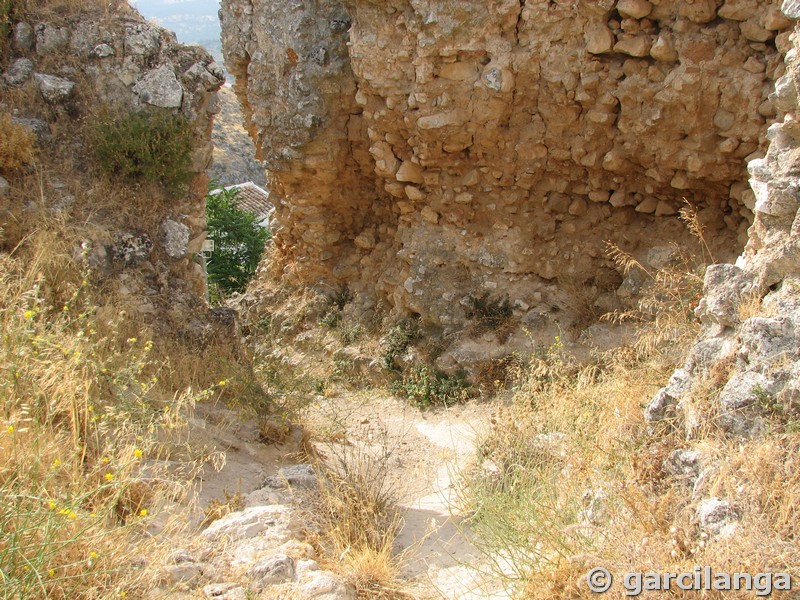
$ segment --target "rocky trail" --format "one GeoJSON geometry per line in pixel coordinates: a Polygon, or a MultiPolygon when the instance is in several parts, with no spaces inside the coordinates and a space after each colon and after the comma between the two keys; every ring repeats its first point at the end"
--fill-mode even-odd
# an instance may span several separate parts
{"type": "MultiPolygon", "coordinates": [[[[319,564],[324,562],[306,541],[302,514],[310,492],[315,494],[316,476],[310,465],[298,462],[300,431],[282,446],[262,444],[256,422],[242,422],[236,413],[219,407],[198,407],[189,425],[192,444],[212,443],[225,454],[224,466],[216,470],[209,462],[201,473],[191,502],[191,518],[200,533],[172,551],[163,572],[163,585],[159,592],[173,598],[210,598],[237,600],[255,592],[258,598],[317,598],[328,600],[355,598],[355,591],[340,577],[319,564]],[[207,525],[202,522],[208,506],[222,502],[227,497],[240,494],[241,502],[230,505],[234,510],[207,525]]],[[[402,562],[400,575],[405,592],[415,598],[458,600],[510,598],[500,582],[487,577],[481,570],[480,554],[470,541],[469,529],[457,513],[457,474],[474,459],[477,435],[489,424],[489,404],[474,403],[448,408],[422,411],[390,396],[377,396],[363,392],[334,397],[319,397],[306,418],[315,431],[324,433],[311,443],[329,464],[350,457],[372,457],[385,474],[385,485],[397,499],[403,522],[394,547],[402,562]]]]}

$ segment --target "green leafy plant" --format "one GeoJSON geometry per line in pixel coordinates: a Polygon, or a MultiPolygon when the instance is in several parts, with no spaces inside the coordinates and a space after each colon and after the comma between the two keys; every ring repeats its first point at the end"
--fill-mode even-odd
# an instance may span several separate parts
{"type": "Polygon", "coordinates": [[[419,329],[415,323],[408,321],[404,321],[391,328],[387,335],[380,341],[384,349],[382,358],[384,367],[388,370],[399,370],[394,360],[402,355],[408,348],[419,336],[419,329]]]}
{"type": "Polygon", "coordinates": [[[448,406],[467,399],[469,395],[469,386],[464,377],[458,376],[449,376],[423,365],[416,367],[404,376],[402,380],[393,384],[393,391],[409,400],[414,404],[422,408],[438,405],[448,406]]]}
{"type": "Polygon", "coordinates": [[[172,193],[177,193],[184,189],[191,179],[191,154],[194,136],[190,123],[183,117],[164,112],[141,111],[114,117],[109,116],[100,119],[93,129],[91,136],[96,157],[102,169],[106,174],[133,182],[141,181],[163,185],[172,193]]]}
{"type": "Polygon", "coordinates": [[[207,229],[209,238],[214,241],[214,250],[208,265],[208,275],[212,296],[217,300],[232,293],[243,291],[255,273],[267,241],[271,236],[271,232],[257,223],[256,216],[239,208],[236,203],[239,189],[212,189],[207,197],[207,229]]]}

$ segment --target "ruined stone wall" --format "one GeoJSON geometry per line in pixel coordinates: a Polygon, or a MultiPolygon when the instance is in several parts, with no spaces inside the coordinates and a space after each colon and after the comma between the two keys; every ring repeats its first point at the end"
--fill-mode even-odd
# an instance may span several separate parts
{"type": "MultiPolygon", "coordinates": [[[[47,5],[33,6],[10,25],[10,38],[0,59],[0,113],[10,113],[12,120],[35,132],[39,165],[36,178],[25,172],[17,174],[0,196],[0,223],[25,223],[41,210],[35,221],[59,220],[83,239],[79,243],[90,250],[89,262],[93,281],[103,292],[98,302],[113,294],[133,314],[163,325],[171,319],[174,324],[200,323],[207,308],[203,299],[205,285],[202,268],[192,260],[205,239],[206,172],[212,157],[211,131],[217,91],[224,81],[221,69],[201,47],[179,45],[174,34],[149,23],[127,5],[109,12],[95,2],[67,11],[47,11],[47,5]],[[181,193],[167,193],[157,186],[141,186],[101,172],[93,148],[92,129],[97,120],[112,115],[120,117],[139,109],[186,117],[194,132],[190,169],[193,180],[181,193]]],[[[120,307],[109,307],[113,317],[120,307]]]]}
{"type": "Polygon", "coordinates": [[[463,326],[469,296],[508,294],[518,315],[528,324],[558,310],[568,325],[572,290],[580,289],[599,312],[615,307],[622,277],[604,250],[609,241],[645,260],[650,249],[672,242],[692,243],[677,214],[685,199],[697,207],[717,259],[733,258],[745,244],[755,198],[746,183],[746,161],[764,154],[766,129],[776,114],[774,83],[783,73],[791,23],[779,10],[779,2],[760,0],[615,1],[451,0],[345,0],[343,4],[313,0],[223,0],[223,45],[252,134],[267,163],[278,205],[277,262],[295,280],[306,284],[349,285],[365,305],[381,299],[400,313],[415,313],[451,332],[463,326]]]}

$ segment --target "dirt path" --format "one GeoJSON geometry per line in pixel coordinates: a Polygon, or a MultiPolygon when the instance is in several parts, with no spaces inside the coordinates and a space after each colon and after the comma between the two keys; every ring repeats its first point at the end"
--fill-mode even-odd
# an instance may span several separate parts
{"type": "MultiPolygon", "coordinates": [[[[331,463],[334,456],[370,456],[385,467],[385,484],[396,498],[403,513],[403,526],[396,541],[396,549],[402,558],[401,578],[406,581],[406,590],[421,600],[499,600],[509,598],[500,581],[481,573],[481,555],[471,542],[471,531],[458,513],[458,473],[476,459],[476,438],[489,427],[491,410],[488,404],[475,402],[446,409],[419,410],[400,400],[382,393],[350,392],[336,396],[319,398],[304,417],[319,441],[315,442],[331,463]]],[[[225,466],[218,470],[209,466],[201,473],[192,504],[191,520],[198,524],[209,501],[222,498],[226,492],[241,492],[247,506],[264,506],[291,503],[291,495],[264,486],[267,478],[277,476],[281,469],[298,462],[299,438],[277,447],[260,443],[258,425],[253,421],[243,422],[235,411],[210,406],[198,408],[190,423],[192,444],[213,446],[225,455],[225,466]]]]}
{"type": "Polygon", "coordinates": [[[490,423],[490,408],[487,404],[471,403],[450,408],[421,411],[395,398],[365,393],[349,396],[322,399],[312,408],[310,416],[316,427],[329,431],[332,440],[345,441],[387,461],[390,482],[404,511],[404,526],[396,542],[405,559],[402,576],[408,579],[410,588],[418,597],[467,600],[510,598],[498,581],[494,581],[478,572],[481,565],[479,554],[470,541],[470,531],[457,514],[457,478],[459,471],[475,459],[476,438],[490,423]]]}

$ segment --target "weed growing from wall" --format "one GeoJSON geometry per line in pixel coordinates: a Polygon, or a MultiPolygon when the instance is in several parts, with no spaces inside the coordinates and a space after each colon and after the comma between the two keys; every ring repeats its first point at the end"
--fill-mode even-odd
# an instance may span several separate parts
{"type": "Polygon", "coordinates": [[[165,112],[142,111],[115,117],[105,116],[95,124],[90,135],[96,157],[101,168],[108,176],[121,178],[132,183],[143,182],[161,184],[172,193],[176,194],[183,190],[190,181],[193,175],[190,169],[194,135],[190,124],[184,117],[165,112]]]}

